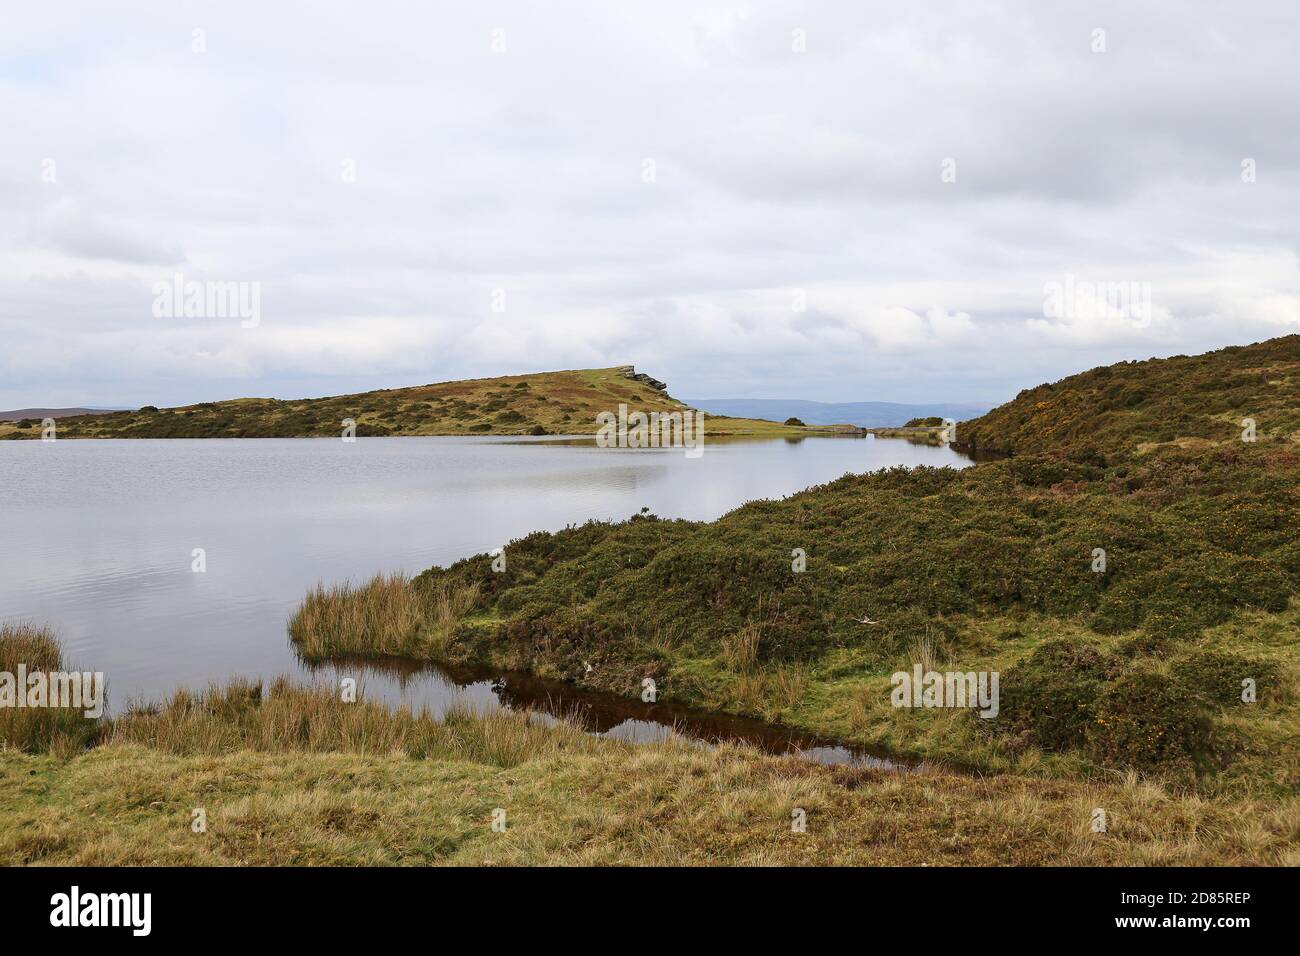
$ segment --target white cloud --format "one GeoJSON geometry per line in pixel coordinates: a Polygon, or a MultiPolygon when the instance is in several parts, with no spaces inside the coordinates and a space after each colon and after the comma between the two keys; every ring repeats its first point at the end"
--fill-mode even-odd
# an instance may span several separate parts
{"type": "Polygon", "coordinates": [[[700,2],[449,5],[337,2],[303,11],[246,0],[192,7],[156,2],[115,10],[90,1],[8,9],[0,51],[0,331],[0,404],[173,403],[243,394],[298,395],[545,368],[636,363],[684,394],[744,394],[836,399],[1007,399],[1023,386],[1105,361],[1193,351],[1294,330],[1300,288],[1294,223],[1300,220],[1300,120],[1290,91],[1300,84],[1299,25],[1288,3],[1184,4],[1178,17],[1130,3],[859,6],[818,2],[700,2]],[[149,287],[180,270],[189,278],[262,283],[263,323],[252,331],[207,320],[162,323],[149,314],[149,287]],[[1068,274],[1151,284],[1154,313],[1144,326],[1106,312],[1057,320],[1043,314],[1043,284],[1068,274]],[[1108,52],[1090,52],[1091,29],[1106,24],[1108,52]],[[206,30],[207,53],[190,51],[194,28],[206,30]],[[491,52],[493,29],[506,30],[507,53],[491,52]],[[1256,160],[1257,182],[1240,179],[1244,157],[1256,160]],[[792,29],[806,30],[807,52],[791,50],[792,29]],[[943,159],[956,160],[956,182],[940,181],[943,159]],[[492,312],[493,290],[506,291],[507,312],[492,312]],[[805,290],[807,311],[791,309],[793,289],[805,290]],[[643,160],[654,159],[656,182],[642,182],[643,160]]]}

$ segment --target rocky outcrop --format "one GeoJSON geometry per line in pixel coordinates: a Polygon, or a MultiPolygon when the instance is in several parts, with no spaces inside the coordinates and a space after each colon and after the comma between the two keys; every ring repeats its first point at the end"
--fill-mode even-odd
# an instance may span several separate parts
{"type": "Polygon", "coordinates": [[[640,382],[650,387],[662,392],[666,392],[667,387],[665,383],[650,376],[644,373],[636,373],[634,366],[627,366],[622,369],[624,377],[640,382]]]}

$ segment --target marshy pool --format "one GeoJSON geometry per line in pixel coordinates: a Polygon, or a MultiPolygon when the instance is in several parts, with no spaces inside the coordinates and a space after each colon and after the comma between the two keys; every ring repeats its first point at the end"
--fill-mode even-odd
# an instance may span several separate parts
{"type": "MultiPolygon", "coordinates": [[[[952,448],[862,437],[709,441],[702,457],[688,460],[680,449],[611,449],[565,439],[403,437],[358,439],[82,440],[0,442],[0,622],[49,624],[60,637],[71,665],[106,673],[111,712],[133,699],[159,699],[181,685],[195,688],[232,678],[321,677],[298,661],[287,638],[285,623],[308,589],[317,583],[365,579],[380,571],[417,572],[492,549],[534,530],[555,530],[591,519],[626,519],[644,507],[661,517],[712,520],[754,498],[777,498],[850,474],[899,465],[967,466],[971,460],[952,448]]],[[[669,726],[702,739],[735,736],[776,752],[795,750],[826,762],[872,764],[876,757],[759,724],[684,711],[666,703],[649,705],[529,684],[521,675],[459,676],[435,669],[369,668],[364,681],[366,697],[439,713],[455,701],[486,707],[527,705],[547,711],[547,698],[580,705],[594,716],[593,732],[640,741],[661,737],[669,726]]]]}

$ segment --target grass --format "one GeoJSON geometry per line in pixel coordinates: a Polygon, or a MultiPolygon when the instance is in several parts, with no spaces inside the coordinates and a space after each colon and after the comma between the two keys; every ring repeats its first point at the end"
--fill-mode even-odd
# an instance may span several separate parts
{"type": "Polygon", "coordinates": [[[442,657],[449,652],[457,624],[479,600],[479,585],[458,586],[446,581],[418,589],[406,574],[380,574],[357,586],[349,582],[327,586],[321,583],[311,590],[290,619],[288,631],[302,659],[313,662],[348,656],[390,657],[442,657]]]}
{"type": "Polygon", "coordinates": [[[462,715],[441,725],[362,704],[345,705],[317,691],[281,687],[257,708],[238,686],[172,701],[159,715],[136,715],[120,722],[102,745],[70,759],[0,749],[0,863],[54,865],[827,865],[1200,865],[1295,864],[1300,813],[1295,803],[1217,803],[1174,793],[1135,777],[1093,784],[1063,784],[1008,777],[976,779],[945,773],[894,775],[882,771],[834,769],[730,746],[705,751],[675,740],[641,747],[587,737],[567,724],[542,728],[521,715],[462,715]],[[791,833],[791,812],[799,807],[809,815],[807,833],[791,833]],[[1108,832],[1092,833],[1089,825],[1095,807],[1106,809],[1108,832]],[[497,808],[506,810],[506,832],[493,832],[490,819],[497,808]],[[206,813],[205,833],[191,828],[195,808],[206,813]]]}
{"type": "Polygon", "coordinates": [[[179,690],[161,706],[138,706],[108,726],[104,742],[113,745],[135,744],[178,755],[217,755],[244,751],[322,753],[343,752],[366,755],[402,755],[419,760],[472,761],[509,769],[527,760],[553,756],[568,751],[591,752],[599,743],[574,725],[561,722],[553,726],[533,714],[496,710],[481,713],[465,707],[453,708],[440,722],[431,716],[360,700],[346,703],[335,688],[297,685],[281,679],[264,692],[261,683],[236,680],[198,692],[179,690]]]}
{"type": "MultiPolygon", "coordinates": [[[[302,656],[309,661],[351,654],[369,654],[373,656],[401,656],[416,652],[428,612],[406,574],[399,573],[377,575],[367,582],[356,586],[349,582],[328,586],[319,583],[306,597],[289,622],[289,632],[302,656]]],[[[444,613],[453,609],[444,604],[444,613]]]]}
{"type": "MultiPolygon", "coordinates": [[[[58,419],[57,438],[194,438],[341,437],[346,419],[355,422],[357,437],[401,435],[591,435],[597,432],[596,416],[602,412],[616,413],[621,402],[632,411],[672,413],[688,408],[661,389],[636,377],[631,365],[611,368],[562,371],[450,382],[329,397],[294,400],[248,398],[178,407],[83,415],[58,419]]],[[[709,437],[783,437],[835,433],[845,426],[793,427],[761,420],[706,416],[705,431],[709,437]]],[[[38,439],[41,434],[40,422],[0,422],[0,439],[38,439]]]]}
{"type": "MultiPolygon", "coordinates": [[[[827,767],[733,745],[704,749],[675,737],[643,747],[589,736],[573,724],[520,713],[453,708],[442,721],[365,701],[345,702],[334,688],[278,681],[269,687],[239,680],[200,691],[179,691],[155,706],[135,705],[119,718],[99,721],[92,747],[70,750],[12,739],[8,723],[0,726],[0,865],[1069,865],[1235,865],[1299,863],[1300,808],[1296,800],[1204,799],[1128,773],[1088,782],[972,777],[933,769],[915,774],[827,767]],[[806,810],[807,832],[792,833],[791,814],[806,810]],[[1107,832],[1090,829],[1095,808],[1106,810],[1107,832]],[[505,832],[491,829],[496,810],[506,810],[505,832]],[[204,813],[205,827],[194,829],[196,809],[204,813]]],[[[49,633],[9,629],[0,641],[4,662],[52,662],[49,633]]]]}
{"type": "MultiPolygon", "coordinates": [[[[84,717],[84,708],[20,708],[0,706],[0,739],[8,747],[30,753],[51,752],[66,755],[81,751],[97,739],[101,727],[95,720],[84,717]]],[[[27,673],[62,671],[72,669],[65,665],[61,646],[55,635],[47,628],[25,623],[0,625],[0,673],[16,677],[20,664],[24,665],[27,673]]],[[[22,693],[25,688],[15,686],[15,693],[22,693]]]]}
{"type": "Polygon", "coordinates": [[[107,744],[71,761],[0,752],[0,861],[5,864],[92,865],[1296,865],[1297,806],[1252,802],[1224,805],[1172,794],[1140,779],[1071,786],[1008,777],[974,780],[943,774],[895,776],[876,771],[835,771],[788,758],[761,757],[737,748],[703,751],[672,743],[639,747],[603,741],[599,752],[533,759],[509,769],[480,761],[334,752],[239,752],[189,757],[132,744],[107,744]],[[1093,833],[1089,827],[1095,807],[1106,810],[1107,833],[1093,833]],[[791,833],[792,809],[807,810],[807,833],[791,833]],[[507,830],[493,833],[489,822],[495,808],[506,809],[507,830]],[[192,832],[192,811],[206,810],[206,833],[192,832]]]}

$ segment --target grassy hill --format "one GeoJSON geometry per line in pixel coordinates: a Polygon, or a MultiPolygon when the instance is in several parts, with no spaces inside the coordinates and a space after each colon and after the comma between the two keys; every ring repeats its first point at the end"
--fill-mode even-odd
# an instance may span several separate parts
{"type": "Polygon", "coordinates": [[[711,523],[660,520],[651,515],[530,535],[507,546],[508,567],[497,574],[486,554],[430,570],[405,587],[422,613],[389,618],[392,585],[310,594],[292,630],[307,657],[370,653],[489,663],[634,695],[650,677],[664,698],[754,716],[897,751],[1008,770],[1087,776],[1110,769],[1139,769],[1203,788],[1293,794],[1300,785],[1300,450],[1288,428],[1298,411],[1289,390],[1297,340],[1293,337],[1198,358],[1118,366],[1034,390],[964,427],[981,447],[1012,448],[1018,455],[960,471],[922,468],[849,476],[780,501],[752,502],[711,523]],[[950,709],[901,709],[890,706],[890,675],[920,663],[939,669],[1000,672],[1003,707],[994,721],[950,709]],[[1123,411],[1090,403],[1093,383],[1146,390],[1123,411]],[[1258,409],[1262,440],[1242,443],[1227,418],[1258,409]],[[1257,702],[1240,700],[1243,679],[1258,687],[1257,702]],[[792,567],[794,549],[806,552],[806,571],[792,567]],[[1057,423],[1040,405],[1051,402],[1068,424],[1057,423]]]}
{"type": "Polygon", "coordinates": [[[1186,445],[1239,443],[1243,419],[1254,418],[1259,442],[1300,440],[1300,335],[1291,335],[1247,346],[1227,348],[1201,355],[1120,363],[1095,369],[1021,392],[1016,399],[958,427],[958,442],[975,448],[1019,453],[1083,453],[1092,448],[1115,460],[1150,451],[1154,446],[1177,442],[1186,445]]]}
{"type": "MultiPolygon", "coordinates": [[[[321,398],[296,400],[248,398],[163,409],[147,406],[137,411],[102,413],[59,419],[58,438],[190,438],[339,437],[345,419],[356,421],[358,436],[419,435],[501,435],[594,434],[599,412],[617,412],[620,402],[643,412],[679,412],[686,408],[648,376],[636,374],[632,366],[576,370],[458,381],[321,398]]],[[[707,416],[705,426],[707,435],[784,435],[828,430],[823,428],[798,429],[768,421],[707,416]]],[[[0,422],[0,438],[40,438],[40,420],[29,419],[17,422],[0,422]]]]}

